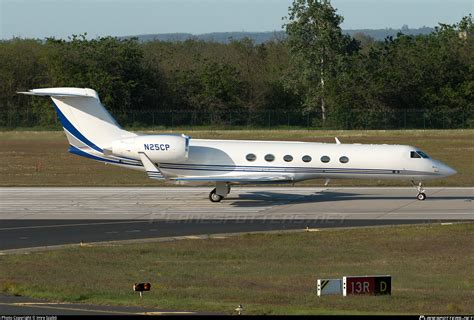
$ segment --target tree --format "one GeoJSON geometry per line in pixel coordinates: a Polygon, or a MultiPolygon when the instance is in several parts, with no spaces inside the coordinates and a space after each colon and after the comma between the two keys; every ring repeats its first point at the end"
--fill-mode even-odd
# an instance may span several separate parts
{"type": "Polygon", "coordinates": [[[293,67],[288,83],[289,87],[303,94],[307,111],[314,111],[318,103],[320,105],[323,123],[326,121],[326,94],[325,85],[336,75],[341,56],[359,50],[358,42],[346,35],[343,35],[340,26],[343,20],[342,16],[338,15],[335,10],[328,1],[306,0],[294,0],[289,10],[289,22],[285,25],[288,36],[288,42],[290,57],[293,67]]]}
{"type": "Polygon", "coordinates": [[[144,102],[152,99],[153,91],[149,86],[159,86],[143,63],[143,49],[135,39],[126,39],[122,40],[111,37],[105,37],[89,40],[84,35],[74,36],[68,41],[51,38],[46,40],[46,45],[50,50],[49,69],[52,75],[52,85],[61,87],[66,86],[95,88],[98,92],[102,101],[114,114],[120,120],[127,120],[127,111],[140,109],[144,102]]]}

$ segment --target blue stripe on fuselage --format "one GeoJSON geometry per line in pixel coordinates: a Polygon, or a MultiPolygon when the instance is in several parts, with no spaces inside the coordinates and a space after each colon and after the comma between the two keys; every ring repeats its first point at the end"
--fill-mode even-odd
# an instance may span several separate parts
{"type": "Polygon", "coordinates": [[[105,162],[122,165],[126,165],[131,166],[140,167],[143,165],[139,164],[135,164],[127,163],[120,161],[113,160],[105,158],[90,154],[74,146],[70,145],[69,152],[80,156],[95,160],[105,162]]]}
{"type": "Polygon", "coordinates": [[[75,137],[79,140],[93,149],[99,151],[99,152],[103,152],[103,150],[88,139],[75,128],[74,126],[60,110],[54,102],[53,103],[54,105],[60,121],[63,127],[75,137]]]}
{"type": "MultiPolygon", "coordinates": [[[[103,150],[88,139],[78,130],[74,126],[53,102],[55,108],[61,123],[64,129],[68,131],[70,134],[83,143],[93,149],[102,153],[103,153],[103,150]]],[[[138,163],[138,160],[125,157],[117,157],[117,158],[129,160],[134,161],[138,163]]],[[[77,146],[73,146],[76,147],[77,149],[77,146]]]]}

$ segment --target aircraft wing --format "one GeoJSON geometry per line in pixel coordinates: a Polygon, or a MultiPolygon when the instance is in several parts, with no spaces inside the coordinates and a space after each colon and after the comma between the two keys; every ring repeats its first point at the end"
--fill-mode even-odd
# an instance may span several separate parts
{"type": "Polygon", "coordinates": [[[165,180],[165,178],[162,174],[161,172],[153,163],[144,152],[139,152],[139,155],[142,163],[146,171],[149,178],[156,180],[165,180]]]}
{"type": "Polygon", "coordinates": [[[256,184],[261,183],[274,183],[293,182],[293,178],[290,176],[281,175],[283,176],[263,175],[260,176],[217,176],[197,177],[193,177],[173,178],[170,180],[177,181],[192,181],[213,182],[217,182],[254,183],[256,184]]]}

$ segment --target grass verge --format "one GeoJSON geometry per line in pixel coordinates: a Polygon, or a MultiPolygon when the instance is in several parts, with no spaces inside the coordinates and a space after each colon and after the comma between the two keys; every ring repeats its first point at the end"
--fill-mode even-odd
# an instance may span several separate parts
{"type": "Polygon", "coordinates": [[[244,305],[246,314],[370,314],[374,313],[387,314],[474,314],[474,275],[471,268],[474,263],[474,222],[449,225],[428,225],[326,230],[319,232],[268,234],[252,234],[220,239],[192,240],[126,245],[79,247],[54,251],[0,256],[0,292],[56,300],[99,304],[136,305],[181,310],[208,311],[230,313],[239,303],[244,305]],[[393,278],[392,297],[368,297],[316,296],[316,278],[338,278],[344,275],[359,275],[363,274],[390,274],[393,278]],[[132,283],[146,281],[152,282],[152,290],[141,299],[131,292],[132,283]]]}

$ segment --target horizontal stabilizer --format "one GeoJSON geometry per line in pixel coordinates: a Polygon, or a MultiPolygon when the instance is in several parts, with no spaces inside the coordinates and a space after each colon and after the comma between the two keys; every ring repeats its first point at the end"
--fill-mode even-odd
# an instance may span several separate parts
{"type": "Polygon", "coordinates": [[[86,97],[93,98],[99,100],[98,96],[95,90],[90,89],[86,88],[47,88],[43,89],[33,89],[26,92],[16,92],[19,94],[39,96],[64,97],[86,97]]]}

